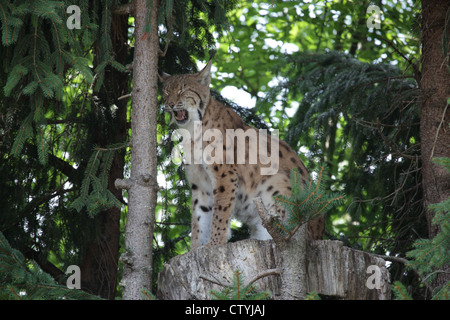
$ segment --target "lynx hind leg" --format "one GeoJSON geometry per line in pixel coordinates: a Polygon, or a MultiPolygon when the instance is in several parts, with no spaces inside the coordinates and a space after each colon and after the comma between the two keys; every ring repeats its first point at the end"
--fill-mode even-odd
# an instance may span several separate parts
{"type": "MultiPolygon", "coordinates": [[[[313,220],[308,222],[307,229],[307,238],[311,240],[322,240],[324,235],[325,229],[326,220],[323,215],[313,220]]],[[[269,197],[265,198],[264,204],[268,212],[272,214],[275,213],[282,221],[288,218],[284,208],[281,206],[276,204],[273,198],[275,196],[278,194],[278,192],[274,191],[275,194],[273,194],[269,197]]],[[[292,194],[290,188],[279,188],[283,190],[279,192],[279,194],[282,194],[290,196],[292,194]]],[[[255,230],[255,234],[259,233],[257,227],[255,230]]],[[[255,237],[256,240],[261,238],[255,237]]],[[[261,226],[266,232],[265,228],[261,226]]]]}
{"type": "MultiPolygon", "coordinates": [[[[276,204],[274,197],[280,194],[291,196],[291,189],[289,186],[289,181],[287,177],[274,176],[266,180],[258,187],[254,195],[261,198],[266,209],[269,214],[274,214],[283,220],[287,217],[284,209],[282,206],[276,204]]],[[[247,222],[250,228],[250,237],[254,239],[263,240],[273,239],[272,238],[266,229],[262,224],[261,219],[252,200],[250,206],[252,214],[250,219],[247,222]]]]}
{"type": "MultiPolygon", "coordinates": [[[[260,240],[268,240],[272,239],[272,237],[267,230],[263,225],[255,205],[254,209],[255,215],[252,219],[249,219],[248,223],[250,231],[250,238],[260,240]]],[[[274,199],[266,199],[266,201],[263,201],[265,207],[268,213],[271,214],[276,213],[274,214],[284,220],[285,212],[283,208],[275,204],[274,199]]]]}
{"type": "Polygon", "coordinates": [[[324,215],[323,215],[313,220],[308,223],[307,233],[308,239],[313,240],[323,240],[325,229],[326,220],[324,215]]]}

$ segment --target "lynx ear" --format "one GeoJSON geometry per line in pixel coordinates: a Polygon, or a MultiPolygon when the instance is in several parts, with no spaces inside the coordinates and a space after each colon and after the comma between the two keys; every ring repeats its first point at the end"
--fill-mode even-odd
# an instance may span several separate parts
{"type": "Polygon", "coordinates": [[[209,86],[209,85],[211,81],[210,77],[210,73],[212,62],[212,60],[210,60],[207,64],[200,72],[196,74],[197,81],[202,85],[205,86],[209,86]]]}
{"type": "Polygon", "coordinates": [[[159,80],[163,83],[170,77],[171,77],[171,75],[164,72],[159,69],[158,70],[158,76],[159,80]]]}

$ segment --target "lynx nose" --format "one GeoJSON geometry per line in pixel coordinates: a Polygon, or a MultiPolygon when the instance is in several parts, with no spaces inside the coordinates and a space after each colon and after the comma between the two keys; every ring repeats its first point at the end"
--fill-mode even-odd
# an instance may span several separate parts
{"type": "Polygon", "coordinates": [[[175,103],[171,102],[167,102],[169,103],[165,103],[164,108],[163,110],[166,111],[172,111],[175,105],[175,103]]]}

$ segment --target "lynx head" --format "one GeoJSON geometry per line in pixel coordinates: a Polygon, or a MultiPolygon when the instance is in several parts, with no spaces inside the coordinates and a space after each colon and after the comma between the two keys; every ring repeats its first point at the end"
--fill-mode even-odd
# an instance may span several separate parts
{"type": "Polygon", "coordinates": [[[194,121],[201,121],[209,102],[210,94],[209,83],[210,85],[210,76],[211,62],[210,60],[201,72],[193,74],[176,75],[172,76],[163,72],[158,75],[163,85],[163,97],[165,104],[165,110],[171,113],[172,121],[176,122],[178,126],[183,127],[194,121]]]}

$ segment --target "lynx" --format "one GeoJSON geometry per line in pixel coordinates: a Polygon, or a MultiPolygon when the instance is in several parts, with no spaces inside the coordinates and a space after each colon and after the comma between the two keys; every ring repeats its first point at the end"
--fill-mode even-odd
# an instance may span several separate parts
{"type": "MultiPolygon", "coordinates": [[[[244,122],[237,113],[211,97],[209,88],[210,80],[211,60],[201,72],[193,74],[170,75],[160,71],[159,77],[163,85],[163,96],[165,107],[178,127],[188,133],[183,139],[184,150],[193,150],[200,145],[203,154],[195,160],[195,152],[189,152],[187,156],[186,173],[192,192],[192,217],[191,250],[206,245],[218,245],[226,243],[230,236],[230,225],[232,217],[248,225],[251,238],[262,240],[272,239],[262,224],[253,201],[255,197],[260,197],[269,212],[275,212],[283,219],[285,215],[284,209],[274,203],[273,197],[278,194],[291,195],[290,172],[292,168],[297,168],[304,182],[308,180],[308,171],[296,153],[284,142],[271,135],[255,134],[256,130],[244,122]],[[234,139],[239,135],[243,137],[244,144],[234,143],[234,139]],[[245,143],[246,139],[252,140],[256,136],[258,141],[245,143]]],[[[324,228],[324,218],[319,218],[308,224],[308,237],[312,239],[322,239],[324,228]]]]}

